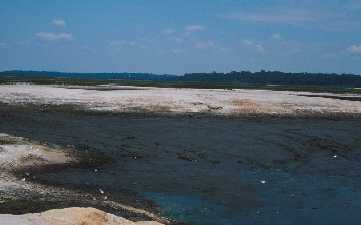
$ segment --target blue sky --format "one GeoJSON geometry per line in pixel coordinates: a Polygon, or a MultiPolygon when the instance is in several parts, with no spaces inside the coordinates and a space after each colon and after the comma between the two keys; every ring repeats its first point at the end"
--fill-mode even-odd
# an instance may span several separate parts
{"type": "Polygon", "coordinates": [[[210,0],[76,0],[72,1],[56,0],[0,0],[0,11],[1,30],[0,37],[0,70],[20,69],[27,70],[45,70],[75,72],[146,72],[180,74],[187,72],[205,72],[214,71],[224,72],[234,70],[276,70],[296,72],[314,72],[361,73],[361,0],[210,0]]]}

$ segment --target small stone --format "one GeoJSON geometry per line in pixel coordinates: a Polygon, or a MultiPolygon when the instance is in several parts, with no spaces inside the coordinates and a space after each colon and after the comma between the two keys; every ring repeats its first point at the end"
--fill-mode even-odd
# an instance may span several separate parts
{"type": "Polygon", "coordinates": [[[26,178],[22,178],[21,181],[25,182],[26,180],[26,178]]]}
{"type": "Polygon", "coordinates": [[[99,189],[99,192],[102,194],[104,194],[104,191],[101,189],[99,189]]]}
{"type": "Polygon", "coordinates": [[[262,184],[266,184],[268,182],[265,180],[261,180],[260,183],[262,184]]]}
{"type": "Polygon", "coordinates": [[[94,172],[97,173],[98,171],[98,169],[94,169],[94,172]]]}

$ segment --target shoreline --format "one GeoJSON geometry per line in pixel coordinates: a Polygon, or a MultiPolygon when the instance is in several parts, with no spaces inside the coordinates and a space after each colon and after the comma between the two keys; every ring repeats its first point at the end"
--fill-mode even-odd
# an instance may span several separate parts
{"type": "Polygon", "coordinates": [[[0,152],[1,156],[0,165],[1,170],[0,177],[0,204],[2,205],[0,217],[6,214],[20,215],[26,213],[38,213],[45,210],[58,209],[77,206],[84,207],[92,206],[110,212],[133,219],[142,220],[151,220],[167,224],[175,224],[168,219],[158,216],[150,204],[143,209],[137,208],[127,204],[132,202],[135,197],[127,196],[128,200],[124,199],[126,204],[119,202],[120,199],[111,200],[103,194],[103,190],[98,187],[89,187],[81,186],[77,187],[69,185],[57,185],[37,180],[37,176],[44,172],[54,171],[58,172],[66,168],[80,168],[89,169],[96,168],[110,161],[103,157],[104,161],[101,159],[91,160],[99,156],[92,154],[75,155],[73,150],[69,149],[55,149],[43,144],[35,143],[28,139],[13,136],[5,134],[1,134],[0,139],[0,152]],[[41,207],[35,203],[39,201],[43,203],[41,207]],[[68,203],[66,199],[74,199],[68,203]]]}
{"type": "Polygon", "coordinates": [[[142,111],[129,112],[107,111],[95,111],[73,104],[66,105],[40,104],[16,104],[0,103],[0,112],[4,118],[7,110],[11,110],[20,113],[32,112],[35,113],[66,113],[74,115],[79,115],[100,116],[104,115],[109,116],[115,116],[123,118],[156,118],[164,119],[162,118],[207,119],[241,120],[255,121],[270,120],[280,120],[284,119],[289,120],[313,120],[311,119],[320,120],[361,120],[361,113],[347,112],[305,112],[276,114],[262,113],[258,113],[226,114],[220,114],[209,112],[155,112],[151,112],[146,110],[142,111]]]}
{"type": "Polygon", "coordinates": [[[358,101],[359,95],[302,92],[258,90],[250,90],[242,89],[232,90],[198,89],[156,88],[147,88],[143,89],[128,87],[124,90],[120,85],[119,90],[100,91],[81,87],[77,89],[70,89],[66,87],[32,85],[28,86],[14,85],[0,85],[0,103],[11,105],[26,105],[36,107],[41,111],[87,111],[96,113],[125,114],[141,114],[166,116],[171,115],[199,116],[203,117],[212,116],[222,116],[231,118],[274,117],[299,117],[303,118],[344,117],[361,117],[361,101],[358,101]]]}

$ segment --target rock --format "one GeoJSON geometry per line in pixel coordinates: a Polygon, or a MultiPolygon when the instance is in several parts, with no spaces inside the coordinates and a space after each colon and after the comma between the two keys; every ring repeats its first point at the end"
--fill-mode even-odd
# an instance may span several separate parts
{"type": "Polygon", "coordinates": [[[1,225],[161,225],[163,224],[153,221],[149,221],[133,222],[128,220],[99,210],[94,208],[67,208],[65,209],[60,209],[50,210],[42,213],[19,215],[0,215],[1,225]]]}

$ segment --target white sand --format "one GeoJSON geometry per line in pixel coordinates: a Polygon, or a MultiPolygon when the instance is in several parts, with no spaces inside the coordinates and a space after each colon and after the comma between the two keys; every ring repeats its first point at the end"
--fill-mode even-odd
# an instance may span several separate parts
{"type": "MultiPolygon", "coordinates": [[[[313,97],[297,96],[300,94],[305,95],[312,94],[305,92],[275,91],[265,90],[240,90],[188,89],[164,88],[133,88],[136,90],[121,90],[103,91],[79,89],[69,89],[61,87],[50,86],[24,85],[4,85],[0,87],[0,102],[14,104],[52,104],[57,105],[74,104],[89,110],[104,111],[127,112],[137,112],[141,111],[150,112],[198,113],[206,112],[224,115],[233,115],[253,113],[274,114],[321,113],[361,113],[361,102],[334,99],[318,97],[313,97]]],[[[337,96],[354,96],[352,95],[347,95],[327,94],[337,96]]]]}

